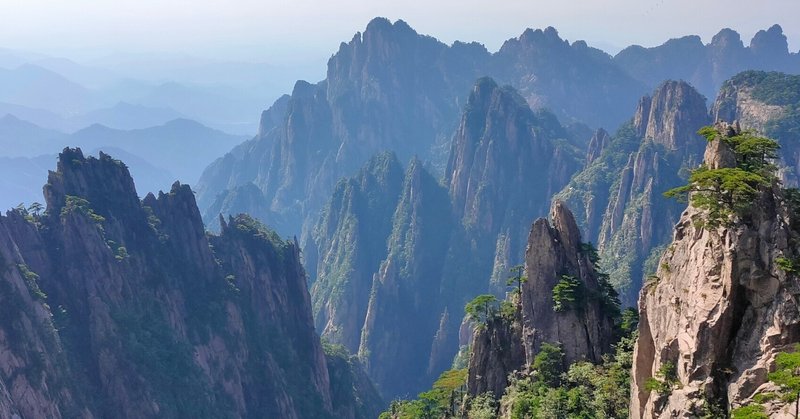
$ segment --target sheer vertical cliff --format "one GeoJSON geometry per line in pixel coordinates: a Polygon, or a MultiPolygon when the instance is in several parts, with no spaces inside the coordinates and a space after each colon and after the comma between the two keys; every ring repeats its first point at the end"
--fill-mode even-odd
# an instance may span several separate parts
{"type": "Polygon", "coordinates": [[[533,109],[549,108],[564,121],[616,126],[646,88],[613,64],[610,56],[581,42],[569,43],[559,37],[555,29],[525,31],[520,37],[509,40],[497,53],[491,54],[479,43],[456,42],[449,46],[431,37],[419,34],[403,21],[391,22],[384,18],[375,18],[348,42],[342,44],[329,61],[325,80],[315,84],[298,81],[291,96],[282,98],[263,115],[259,135],[209,166],[198,184],[198,199],[206,221],[213,226],[218,212],[233,213],[246,210],[264,217],[268,224],[278,226],[281,232],[300,234],[304,246],[319,211],[340,177],[353,175],[373,154],[392,150],[403,163],[416,155],[440,175],[447,162],[451,136],[456,127],[470,87],[478,77],[490,75],[519,89],[533,109]],[[239,190],[252,182],[263,194],[262,204],[258,207],[242,197],[254,195],[239,190]]]}
{"type": "Polygon", "coordinates": [[[652,94],[641,99],[630,125],[623,127],[583,171],[576,175],[558,197],[576,208],[580,226],[588,240],[597,243],[604,266],[610,275],[612,283],[620,290],[623,303],[633,306],[644,276],[655,270],[652,253],[669,240],[671,227],[680,215],[680,205],[662,200],[661,193],[682,182],[689,170],[698,164],[702,151],[702,139],[695,132],[708,123],[705,99],[685,82],[667,81],[652,94]]]}
{"type": "Polygon", "coordinates": [[[374,402],[375,391],[359,377],[359,388],[334,395],[330,375],[357,376],[358,367],[342,369],[325,356],[313,326],[310,301],[297,244],[282,240],[246,215],[221,221],[221,235],[207,237],[191,189],[176,182],[171,191],[139,200],[125,165],[107,155],[85,158],[79,149],[67,149],[59,156],[58,171],[51,172],[44,192],[48,210],[15,210],[0,218],[0,297],[3,314],[0,318],[0,352],[2,357],[0,411],[3,417],[296,417],[371,417],[380,406],[366,405],[360,401],[374,402]]]}
{"type": "MultiPolygon", "coordinates": [[[[639,335],[634,354],[633,385],[631,416],[639,418],[666,417],[694,417],[716,403],[726,410],[750,403],[757,394],[773,390],[767,379],[767,373],[773,370],[775,355],[800,340],[800,314],[797,309],[798,279],[797,274],[779,265],[781,260],[795,261],[798,257],[797,209],[787,198],[783,189],[774,183],[760,189],[748,210],[719,224],[710,224],[708,211],[690,205],[675,226],[673,240],[661,257],[658,270],[641,291],[639,302],[640,316],[639,335]],[[658,391],[648,382],[661,383],[658,391]]],[[[705,155],[705,165],[712,169],[732,168],[737,165],[739,158],[723,138],[740,133],[732,127],[720,124],[720,136],[708,145],[705,155]]],[[[768,413],[779,416],[780,402],[774,400],[768,404],[768,413]]]]}
{"type": "Polygon", "coordinates": [[[359,355],[371,377],[390,395],[411,394],[429,384],[428,361],[434,337],[439,325],[439,314],[442,306],[441,289],[444,262],[447,254],[453,224],[446,192],[423,168],[420,161],[413,159],[407,170],[400,199],[392,221],[392,231],[388,241],[388,253],[375,275],[361,337],[359,355]]]}
{"type": "Polygon", "coordinates": [[[780,153],[781,161],[781,178],[785,185],[795,187],[800,185],[800,124],[800,76],[773,72],[750,71],[739,74],[724,83],[712,108],[711,113],[715,120],[738,121],[743,128],[755,131],[779,140],[781,147],[780,153]]]}
{"type": "Polygon", "coordinates": [[[315,245],[305,252],[307,261],[319,260],[316,269],[318,275],[312,289],[318,325],[326,338],[352,348],[356,346],[370,374],[388,396],[413,394],[425,388],[450,365],[458,349],[458,333],[465,304],[473,295],[502,289],[509,267],[520,262],[527,242],[523,231],[533,217],[546,214],[551,194],[561,188],[580,166],[575,149],[564,139],[568,134],[551,113],[533,112],[521,96],[509,87],[501,87],[486,77],[475,84],[453,139],[444,188],[416,159],[411,162],[404,181],[399,179],[396,160],[388,154],[375,157],[354,177],[339,183],[314,232],[315,245]]]}
{"type": "Polygon", "coordinates": [[[525,371],[533,362],[543,343],[558,345],[564,352],[564,367],[576,361],[600,362],[602,355],[610,351],[614,338],[615,315],[619,312],[618,300],[603,276],[596,268],[593,250],[582,242],[574,217],[562,202],[554,202],[549,220],[540,217],[533,224],[530,231],[525,259],[525,274],[527,281],[522,285],[520,297],[511,303],[520,305],[513,318],[499,317],[492,319],[475,333],[469,367],[468,389],[474,395],[490,390],[499,399],[508,383],[508,375],[514,371],[525,371]],[[558,293],[557,288],[564,290],[569,296],[558,293]]]}
{"type": "MultiPolygon", "coordinates": [[[[386,153],[373,157],[356,177],[344,179],[338,184],[315,229],[313,249],[306,250],[306,254],[320,251],[318,266],[306,266],[310,270],[316,270],[316,279],[311,290],[317,330],[327,339],[342,344],[353,353],[357,352],[361,341],[361,334],[373,284],[373,276],[387,255],[387,239],[392,231],[392,218],[398,204],[403,183],[403,169],[394,154],[386,153]]],[[[316,259],[309,257],[309,261],[316,259]]]]}

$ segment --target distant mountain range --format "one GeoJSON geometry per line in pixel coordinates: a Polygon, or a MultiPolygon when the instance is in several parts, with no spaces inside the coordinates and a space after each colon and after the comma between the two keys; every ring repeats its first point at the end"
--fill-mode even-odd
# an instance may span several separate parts
{"type": "Polygon", "coordinates": [[[695,42],[673,41],[655,49],[630,48],[613,57],[580,41],[568,43],[552,28],[525,31],[492,54],[479,44],[457,42],[449,46],[413,30],[407,23],[377,18],[329,59],[327,79],[315,84],[299,81],[292,92],[262,114],[258,135],[208,166],[196,188],[206,224],[214,229],[220,214],[252,213],[285,235],[298,235],[312,283],[312,299],[318,329],[331,340],[359,353],[368,373],[388,399],[421,390],[449,366],[463,341],[459,333],[465,303],[474,295],[487,292],[502,294],[509,267],[521,263],[531,220],[546,215],[550,201],[557,193],[572,207],[585,240],[597,243],[599,254],[625,304],[633,304],[644,276],[649,274],[682,208],[662,202],[661,192],[684,181],[688,169],[700,161],[702,142],[694,132],[710,121],[708,107],[727,77],[755,65],[800,73],[798,54],[789,53],[780,26],[759,33],[746,49],[731,30],[723,30],[691,60],[665,59],[667,52],[689,56],[695,42]],[[664,81],[696,76],[708,97],[685,81],[664,81]],[[651,78],[648,68],[664,72],[651,78]]]}
{"type": "Polygon", "coordinates": [[[220,63],[176,58],[174,63],[152,63],[148,69],[141,63],[130,63],[142,73],[138,76],[129,68],[115,64],[114,59],[104,64],[114,68],[85,65],[63,58],[0,49],[0,116],[9,113],[48,128],[71,132],[96,122],[122,129],[142,128],[180,117],[195,119],[215,128],[239,134],[255,134],[257,127],[255,116],[273,100],[291,86],[281,74],[284,70],[263,64],[243,63],[220,63]]]}
{"type": "Polygon", "coordinates": [[[168,189],[175,180],[190,183],[196,182],[204,168],[218,156],[243,141],[246,137],[227,134],[187,119],[175,119],[164,124],[143,129],[119,130],[96,124],[71,134],[43,128],[10,115],[0,117],[0,175],[4,179],[0,186],[0,207],[8,208],[22,202],[41,201],[41,190],[39,186],[47,174],[46,167],[51,166],[57,153],[66,146],[80,147],[88,153],[95,154],[101,150],[123,158],[136,178],[137,189],[144,193],[168,189]]]}

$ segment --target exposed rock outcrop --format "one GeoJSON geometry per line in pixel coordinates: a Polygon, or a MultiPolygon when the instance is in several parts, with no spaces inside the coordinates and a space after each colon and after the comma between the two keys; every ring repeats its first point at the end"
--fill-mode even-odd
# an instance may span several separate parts
{"type": "Polygon", "coordinates": [[[711,113],[715,120],[737,121],[743,129],[754,131],[778,140],[781,146],[779,153],[781,160],[780,178],[786,186],[797,187],[800,183],[800,132],[797,128],[800,124],[800,76],[773,72],[764,72],[750,71],[738,75],[724,83],[712,108],[711,113]]]}
{"type": "Polygon", "coordinates": [[[473,396],[489,390],[499,399],[508,384],[508,375],[515,371],[524,372],[533,362],[543,343],[559,345],[563,350],[565,367],[576,361],[600,362],[603,354],[610,351],[614,336],[614,312],[618,310],[617,303],[595,267],[591,250],[583,243],[573,215],[562,202],[554,202],[551,213],[551,222],[543,218],[537,219],[531,227],[525,261],[525,274],[527,281],[522,285],[521,298],[512,304],[520,304],[514,319],[498,317],[481,326],[474,336],[469,366],[468,389],[473,396]],[[571,281],[570,289],[575,301],[556,304],[555,290],[557,284],[571,281]]]}
{"type": "Polygon", "coordinates": [[[306,267],[316,270],[316,279],[311,290],[317,330],[329,341],[342,344],[353,353],[357,353],[361,340],[362,330],[373,284],[373,275],[377,272],[381,262],[387,257],[387,239],[392,231],[392,217],[396,210],[403,184],[403,170],[395,155],[390,152],[375,157],[353,178],[345,179],[338,184],[314,231],[314,249],[305,253],[309,254],[321,248],[318,265],[306,267]]]}
{"type": "Polygon", "coordinates": [[[598,158],[611,141],[611,138],[607,131],[599,127],[595,132],[590,140],[588,147],[586,158],[586,166],[588,166],[598,158]]]}
{"type": "Polygon", "coordinates": [[[150,194],[140,202],[126,166],[106,155],[86,158],[79,149],[67,149],[59,156],[58,171],[51,172],[44,192],[48,210],[42,215],[15,210],[0,218],[0,306],[3,312],[0,318],[0,416],[7,417],[222,417],[373,417],[382,406],[356,402],[362,390],[367,403],[374,403],[373,391],[362,378],[358,380],[360,388],[334,394],[330,374],[354,376],[357,372],[328,365],[313,326],[309,294],[297,244],[284,241],[246,215],[221,221],[220,236],[207,236],[191,189],[176,182],[169,193],[150,194]]]}
{"type": "MultiPolygon", "coordinates": [[[[710,401],[716,401],[729,409],[751,402],[754,395],[769,388],[766,377],[773,365],[775,355],[800,339],[800,316],[796,302],[800,287],[798,275],[783,270],[776,262],[780,258],[797,260],[800,237],[796,228],[796,209],[791,209],[779,186],[763,188],[751,211],[736,219],[729,225],[714,227],[702,222],[707,215],[705,211],[689,206],[675,227],[673,241],[662,256],[655,277],[642,288],[639,303],[640,315],[639,336],[634,355],[633,385],[631,415],[637,418],[672,417],[696,417],[710,401]],[[656,372],[665,369],[674,369],[676,380],[665,394],[645,389],[646,383],[652,377],[663,380],[656,372]]],[[[732,153],[726,143],[718,139],[710,143],[705,157],[707,166],[731,167],[731,160],[723,155],[732,153]]],[[[768,412],[779,418],[779,406],[768,406],[768,412]]],[[[726,127],[722,135],[728,135],[726,127]]]]}
{"type": "Polygon", "coordinates": [[[620,290],[623,304],[634,305],[644,276],[655,270],[653,253],[671,239],[671,227],[679,217],[681,206],[673,202],[664,202],[661,193],[683,182],[689,168],[695,167],[702,158],[703,140],[696,132],[709,122],[704,98],[685,82],[668,81],[663,83],[653,94],[642,98],[630,125],[619,130],[601,154],[580,173],[576,175],[558,196],[575,208],[582,208],[577,217],[586,238],[598,244],[603,265],[610,275],[612,283],[620,290]]]}
{"type": "Polygon", "coordinates": [[[537,219],[532,226],[525,258],[525,270],[527,281],[522,288],[522,304],[523,338],[528,365],[532,362],[542,343],[560,343],[564,352],[566,366],[580,359],[598,363],[601,355],[610,349],[613,337],[613,319],[605,298],[605,294],[588,250],[582,246],[581,237],[573,215],[562,202],[556,201],[551,212],[552,225],[545,219],[537,219]],[[574,278],[579,284],[575,292],[578,296],[575,305],[566,307],[560,311],[555,311],[553,290],[556,284],[567,277],[574,278]]]}
{"type": "Polygon", "coordinates": [[[488,322],[486,326],[475,333],[472,342],[472,352],[469,360],[467,386],[469,393],[473,395],[490,392],[498,399],[502,396],[508,384],[508,375],[514,371],[522,371],[526,364],[526,356],[522,341],[522,333],[521,322],[519,318],[512,322],[499,317],[488,322]]]}

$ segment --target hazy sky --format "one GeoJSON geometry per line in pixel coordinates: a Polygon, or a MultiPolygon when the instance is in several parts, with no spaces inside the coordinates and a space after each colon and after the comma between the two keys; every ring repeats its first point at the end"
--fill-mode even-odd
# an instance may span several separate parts
{"type": "Polygon", "coordinates": [[[456,39],[481,41],[491,50],[496,50],[505,39],[519,35],[526,27],[541,28],[552,25],[568,40],[585,39],[592,45],[607,49],[637,43],[650,47],[678,35],[699,34],[706,43],[720,29],[727,26],[741,32],[746,45],[757,30],[779,22],[789,39],[790,49],[796,52],[800,46],[800,0],[547,0],[282,0],[0,0],[0,47],[26,49],[71,56],[112,52],[184,52],[198,56],[257,61],[303,60],[327,57],[337,49],[339,42],[348,40],[374,16],[405,20],[420,33],[430,34],[448,43],[456,39]]]}

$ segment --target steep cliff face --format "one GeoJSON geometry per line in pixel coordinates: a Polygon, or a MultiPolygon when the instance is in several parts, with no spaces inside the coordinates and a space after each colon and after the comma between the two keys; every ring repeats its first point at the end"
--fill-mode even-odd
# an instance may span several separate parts
{"type": "Polygon", "coordinates": [[[624,305],[634,305],[644,276],[654,270],[653,249],[663,246],[670,238],[671,227],[678,218],[681,210],[677,203],[665,202],[661,193],[683,182],[690,168],[695,167],[701,160],[703,139],[696,134],[697,130],[708,123],[705,99],[685,82],[668,81],[662,84],[653,94],[642,98],[631,124],[619,130],[600,155],[572,180],[558,196],[575,208],[583,208],[578,213],[579,224],[587,237],[598,244],[601,258],[613,284],[619,289],[624,305]]]}
{"type": "Polygon", "coordinates": [[[567,134],[555,118],[545,113],[535,114],[516,91],[507,87],[499,87],[492,79],[482,78],[474,86],[461,121],[452,141],[450,157],[445,175],[455,213],[466,225],[485,232],[496,232],[510,225],[520,225],[520,220],[534,214],[544,214],[549,206],[548,198],[563,187],[571,174],[578,169],[579,159],[571,156],[567,145],[556,143],[555,139],[565,139],[567,134]],[[533,167],[541,175],[537,181],[529,180],[533,167]]]}
{"type": "Polygon", "coordinates": [[[483,259],[494,250],[495,261],[487,260],[485,265],[493,264],[494,282],[504,281],[508,268],[521,257],[525,247],[524,227],[533,217],[546,214],[549,207],[550,197],[567,183],[569,179],[580,167],[577,151],[564,140],[567,134],[555,118],[544,112],[534,113],[517,92],[508,87],[500,87],[491,79],[485,78],[478,81],[473,89],[458,128],[453,138],[450,156],[445,177],[456,218],[460,219],[472,241],[483,244],[474,257],[483,259]]]}
{"type": "Polygon", "coordinates": [[[724,81],[738,73],[748,69],[782,71],[790,73],[800,73],[800,54],[789,52],[786,38],[780,25],[774,25],[768,29],[759,31],[752,39],[749,47],[745,47],[738,33],[730,29],[724,29],[714,36],[709,44],[704,45],[699,36],[688,36],[676,39],[672,39],[657,47],[646,48],[636,45],[624,49],[614,57],[614,61],[624,70],[634,77],[652,87],[667,79],[679,79],[688,81],[707,97],[713,97],[724,81]]]}
{"type": "Polygon", "coordinates": [[[472,352],[469,359],[467,383],[468,392],[473,395],[489,392],[498,398],[502,396],[508,384],[508,377],[511,372],[524,370],[526,363],[526,354],[522,342],[522,324],[520,317],[511,321],[507,319],[497,318],[489,321],[486,326],[475,333],[472,342],[472,352]]]}
{"type": "Polygon", "coordinates": [[[796,76],[772,72],[768,73],[751,71],[739,74],[724,83],[712,108],[711,113],[715,120],[738,121],[742,128],[752,130],[779,140],[781,147],[780,154],[782,167],[781,180],[788,186],[797,187],[800,183],[798,176],[800,172],[800,123],[800,76],[796,76]]]}
{"type": "Polygon", "coordinates": [[[606,130],[599,128],[594,133],[589,142],[585,163],[587,166],[594,162],[602,153],[609,144],[612,139],[606,130]]]}
{"type": "Polygon", "coordinates": [[[610,349],[613,335],[612,299],[597,272],[591,258],[591,252],[583,245],[578,227],[572,214],[563,203],[556,201],[551,212],[552,226],[546,219],[538,219],[532,226],[525,258],[525,271],[528,281],[523,285],[522,301],[523,340],[528,364],[532,363],[534,357],[543,342],[561,343],[567,365],[578,360],[598,362],[601,355],[610,349]],[[565,304],[560,310],[556,310],[557,304],[554,289],[559,282],[574,280],[577,285],[569,285],[575,298],[574,303],[565,304]]]}
{"type": "Polygon", "coordinates": [[[415,393],[432,381],[428,362],[444,305],[442,279],[451,236],[454,225],[446,192],[430,174],[425,171],[420,161],[413,160],[407,170],[401,195],[392,222],[392,231],[388,241],[388,252],[375,276],[363,325],[359,354],[369,374],[380,387],[384,395],[389,397],[415,393]]]}
{"type": "Polygon", "coordinates": [[[402,181],[395,157],[377,156],[361,170],[360,174],[339,184],[316,227],[315,246],[306,248],[305,256],[311,268],[318,259],[312,292],[318,327],[330,340],[358,350],[369,372],[386,396],[392,397],[418,393],[449,367],[459,348],[459,332],[464,304],[477,294],[504,289],[509,267],[520,262],[527,242],[522,232],[533,216],[546,214],[551,193],[561,188],[580,165],[576,150],[565,141],[566,132],[550,113],[535,113],[511,87],[500,87],[488,77],[476,83],[453,140],[444,189],[417,159],[413,161],[402,181]]]}
{"type": "Polygon", "coordinates": [[[238,186],[254,183],[264,193],[263,215],[284,234],[300,234],[304,246],[319,211],[338,180],[344,176],[353,176],[368,159],[379,152],[392,151],[404,162],[416,155],[441,174],[447,162],[450,142],[471,85],[481,76],[491,75],[518,88],[534,109],[550,108],[564,121],[578,121],[616,127],[646,88],[614,66],[611,57],[580,42],[570,44],[560,39],[554,29],[525,32],[522,36],[508,41],[496,54],[490,54],[481,44],[457,42],[448,46],[428,36],[420,35],[402,21],[392,23],[383,18],[376,18],[349,42],[343,43],[329,61],[326,80],[316,84],[298,82],[290,98],[283,98],[262,116],[262,129],[257,137],[209,166],[198,185],[198,199],[208,224],[216,224],[216,214],[206,211],[215,201],[232,203],[218,208],[235,213],[242,210],[227,194],[237,194],[238,186]],[[283,118],[275,117],[283,109],[283,118]]]}
{"type": "Polygon", "coordinates": [[[531,227],[525,259],[525,274],[527,281],[522,286],[520,299],[511,300],[520,307],[512,319],[502,316],[493,318],[477,330],[472,341],[472,353],[469,364],[468,389],[473,396],[490,390],[499,399],[508,384],[508,375],[514,371],[522,372],[528,370],[544,343],[560,346],[564,354],[564,368],[577,361],[600,362],[602,355],[610,351],[614,338],[614,324],[619,302],[603,276],[596,270],[593,252],[581,239],[574,217],[562,202],[555,202],[552,207],[551,222],[543,218],[537,219],[531,227]]]}
{"type": "Polygon", "coordinates": [[[560,38],[555,28],[549,27],[543,30],[526,29],[519,37],[507,40],[495,55],[494,70],[491,74],[499,79],[509,83],[519,90],[534,109],[544,108],[553,109],[561,120],[568,121],[574,118],[591,126],[617,127],[627,117],[636,100],[647,88],[644,84],[634,80],[621,68],[613,63],[611,56],[600,50],[590,47],[583,41],[569,42],[560,38]]]}
{"type": "MultiPolygon", "coordinates": [[[[761,189],[751,210],[730,223],[714,227],[705,222],[709,213],[690,205],[675,227],[673,240],[660,260],[657,273],[642,289],[639,302],[640,315],[639,336],[634,355],[633,384],[631,415],[638,418],[667,417],[695,417],[709,402],[716,401],[726,408],[733,408],[751,402],[753,395],[773,389],[767,382],[767,374],[773,367],[775,355],[800,339],[800,317],[796,304],[798,281],[796,274],[784,271],[777,263],[781,258],[796,260],[798,239],[796,209],[790,206],[778,185],[761,189]],[[646,382],[653,379],[667,381],[667,392],[646,390],[646,382]]],[[[711,168],[727,168],[736,164],[735,156],[726,143],[718,139],[710,143],[705,155],[705,164],[711,168]]],[[[780,418],[779,406],[768,406],[768,412],[780,418]]]]}
{"type": "Polygon", "coordinates": [[[314,232],[315,245],[306,254],[318,252],[317,265],[318,276],[312,287],[312,299],[318,327],[326,339],[358,352],[367,372],[388,398],[416,393],[430,384],[441,371],[449,366],[458,347],[455,337],[466,293],[477,288],[473,277],[455,278],[451,268],[463,246],[458,240],[458,225],[452,214],[447,192],[417,159],[412,160],[404,174],[395,156],[389,152],[374,157],[355,177],[342,180],[326,206],[314,232]],[[453,289],[452,277],[463,289],[453,289]],[[451,305],[456,306],[456,314],[450,318],[451,305]]]}
{"type": "Polygon", "coordinates": [[[387,239],[392,231],[392,216],[396,210],[403,183],[403,169],[394,154],[386,153],[375,157],[353,178],[345,179],[338,184],[314,231],[314,248],[305,252],[308,270],[314,269],[313,258],[309,256],[317,253],[317,249],[321,250],[316,267],[316,278],[311,292],[317,328],[327,340],[345,345],[352,353],[357,352],[361,341],[361,334],[373,281],[373,276],[387,255],[387,239]]]}
{"type": "Polygon", "coordinates": [[[367,417],[381,406],[358,406],[355,395],[333,397],[329,369],[312,321],[309,296],[297,244],[283,241],[247,216],[221,220],[221,235],[207,237],[191,189],[176,182],[169,193],[150,194],[140,202],[125,165],[105,155],[85,158],[79,150],[65,150],[60,156],[57,171],[51,173],[44,192],[48,210],[41,215],[15,210],[0,218],[0,252],[3,269],[0,273],[4,314],[0,323],[0,344],[4,359],[0,383],[3,417],[46,417],[327,417],[341,410],[357,412],[353,417],[367,417]]]}

